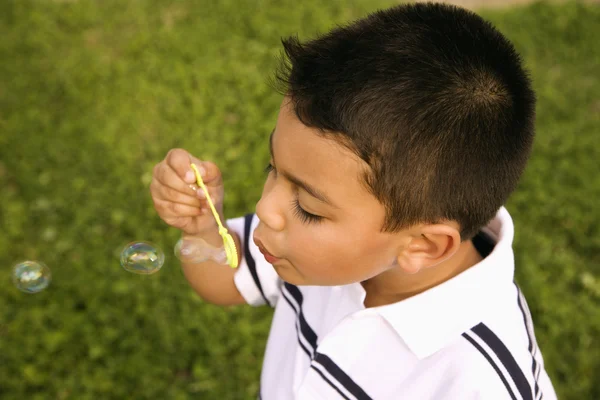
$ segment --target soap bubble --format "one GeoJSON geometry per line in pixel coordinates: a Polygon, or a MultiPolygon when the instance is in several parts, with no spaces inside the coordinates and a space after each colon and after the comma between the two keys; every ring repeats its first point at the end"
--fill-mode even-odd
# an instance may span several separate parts
{"type": "Polygon", "coordinates": [[[175,255],[181,262],[188,263],[200,263],[208,260],[212,260],[221,264],[227,265],[227,256],[224,247],[216,247],[209,244],[203,239],[195,237],[188,238],[181,238],[176,244],[174,250],[175,255]]]}
{"type": "Polygon", "coordinates": [[[37,293],[47,288],[51,281],[51,271],[44,263],[37,261],[24,261],[14,265],[12,278],[15,285],[21,291],[28,293],[37,293]]]}
{"type": "Polygon", "coordinates": [[[124,269],[130,272],[140,274],[152,274],[158,272],[164,264],[165,257],[163,251],[155,245],[151,243],[142,241],[128,244],[121,253],[120,262],[124,269]]]}

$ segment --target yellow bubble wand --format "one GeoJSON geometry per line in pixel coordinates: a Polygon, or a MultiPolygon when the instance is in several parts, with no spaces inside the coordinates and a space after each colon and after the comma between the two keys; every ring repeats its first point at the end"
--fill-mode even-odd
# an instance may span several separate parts
{"type": "Polygon", "coordinates": [[[237,268],[238,264],[238,258],[234,240],[227,230],[222,224],[218,213],[215,208],[211,198],[207,189],[195,164],[191,163],[191,167],[195,174],[198,185],[202,188],[206,196],[206,198],[219,228],[219,233],[223,239],[224,247],[228,264],[233,268],[237,268]]]}

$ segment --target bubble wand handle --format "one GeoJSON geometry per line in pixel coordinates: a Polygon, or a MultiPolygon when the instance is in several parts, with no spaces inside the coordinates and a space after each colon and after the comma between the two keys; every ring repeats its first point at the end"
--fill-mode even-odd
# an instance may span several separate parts
{"type": "Polygon", "coordinates": [[[191,167],[195,174],[198,185],[202,188],[206,196],[206,198],[216,221],[219,229],[219,233],[223,239],[228,264],[233,268],[236,268],[238,266],[238,262],[237,251],[235,247],[235,243],[232,237],[227,230],[223,225],[221,221],[218,213],[214,206],[214,205],[208,191],[195,164],[191,163],[191,167]]]}

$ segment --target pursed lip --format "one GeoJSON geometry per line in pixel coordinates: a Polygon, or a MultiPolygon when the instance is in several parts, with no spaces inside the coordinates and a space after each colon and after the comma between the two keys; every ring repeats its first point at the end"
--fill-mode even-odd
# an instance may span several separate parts
{"type": "Polygon", "coordinates": [[[255,238],[254,241],[257,246],[258,247],[260,252],[265,256],[274,260],[278,260],[279,258],[271,254],[266,248],[260,240],[255,238]]]}

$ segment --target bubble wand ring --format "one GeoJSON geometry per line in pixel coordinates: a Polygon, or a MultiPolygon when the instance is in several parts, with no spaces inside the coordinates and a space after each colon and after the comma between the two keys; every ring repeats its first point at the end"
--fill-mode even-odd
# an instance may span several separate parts
{"type": "Polygon", "coordinates": [[[197,183],[203,190],[211,210],[219,228],[219,234],[223,239],[224,247],[228,264],[233,268],[237,268],[238,264],[238,259],[237,252],[233,238],[228,232],[226,228],[223,226],[218,213],[215,208],[211,198],[207,189],[195,164],[191,163],[191,167],[195,174],[197,183]]]}

